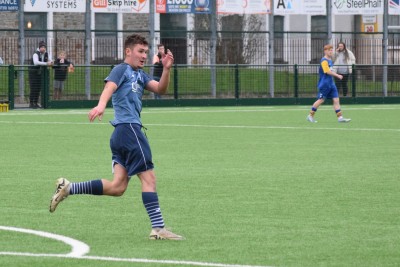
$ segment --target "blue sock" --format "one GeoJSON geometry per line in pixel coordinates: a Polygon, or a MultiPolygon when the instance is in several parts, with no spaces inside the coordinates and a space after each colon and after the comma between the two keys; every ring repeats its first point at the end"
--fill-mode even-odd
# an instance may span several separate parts
{"type": "Polygon", "coordinates": [[[103,185],[101,180],[91,180],[93,181],[89,181],[77,183],[71,183],[70,191],[70,195],[79,194],[86,194],[99,195],[103,195],[103,185]]]}
{"type": "Polygon", "coordinates": [[[165,226],[162,214],[160,208],[158,198],[158,196],[156,192],[142,192],[142,200],[147,212],[151,222],[152,226],[152,228],[162,228],[165,226]]]}

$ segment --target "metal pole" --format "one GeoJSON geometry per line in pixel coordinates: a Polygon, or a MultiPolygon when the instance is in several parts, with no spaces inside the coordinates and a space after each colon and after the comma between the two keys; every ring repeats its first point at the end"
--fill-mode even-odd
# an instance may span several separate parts
{"type": "Polygon", "coordinates": [[[327,20],[327,44],[330,44],[332,40],[332,13],[331,2],[332,1],[328,0],[326,2],[326,8],[327,16],[326,14],[327,20]]]}
{"type": "MultiPolygon", "coordinates": [[[[19,63],[20,65],[24,65],[25,61],[25,42],[24,21],[24,2],[25,1],[21,0],[19,2],[19,15],[18,13],[19,21],[19,39],[18,43],[19,49],[19,63]]],[[[18,75],[19,79],[19,91],[20,101],[24,100],[24,86],[25,88],[24,79],[24,73],[23,71],[19,71],[18,75]]]]}
{"type": "Polygon", "coordinates": [[[382,54],[383,60],[383,76],[382,80],[383,92],[384,97],[387,97],[387,86],[388,66],[388,1],[384,1],[384,6],[383,27],[383,38],[382,43],[383,49],[383,56],[382,54]]]}
{"type": "Polygon", "coordinates": [[[90,61],[91,57],[91,1],[89,0],[87,1],[86,2],[85,23],[85,66],[86,64],[85,71],[85,92],[87,100],[91,100],[91,81],[90,83],[91,77],[90,61]]]}
{"type": "Polygon", "coordinates": [[[154,54],[155,48],[154,50],[155,44],[154,45],[155,37],[155,14],[154,1],[149,1],[149,29],[150,35],[149,46],[150,44],[149,51],[148,64],[152,64],[152,58],[154,54]]]}
{"type": "Polygon", "coordinates": [[[217,24],[216,20],[217,18],[216,1],[211,1],[211,7],[210,5],[211,11],[211,35],[210,54],[211,74],[211,95],[214,99],[216,96],[216,56],[217,36],[217,24]]]}
{"type": "Polygon", "coordinates": [[[269,92],[271,97],[274,97],[274,1],[271,1],[272,9],[271,7],[271,12],[268,17],[269,19],[269,92]]]}

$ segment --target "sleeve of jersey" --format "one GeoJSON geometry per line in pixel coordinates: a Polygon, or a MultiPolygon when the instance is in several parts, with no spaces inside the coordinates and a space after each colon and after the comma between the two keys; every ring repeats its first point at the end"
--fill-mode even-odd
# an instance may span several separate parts
{"type": "Polygon", "coordinates": [[[112,69],[109,75],[105,78],[104,82],[112,81],[113,82],[118,86],[124,81],[124,76],[126,69],[126,65],[118,65],[112,69]]]}
{"type": "Polygon", "coordinates": [[[328,61],[325,60],[321,62],[321,66],[324,73],[326,73],[330,71],[330,70],[329,66],[328,61]]]}

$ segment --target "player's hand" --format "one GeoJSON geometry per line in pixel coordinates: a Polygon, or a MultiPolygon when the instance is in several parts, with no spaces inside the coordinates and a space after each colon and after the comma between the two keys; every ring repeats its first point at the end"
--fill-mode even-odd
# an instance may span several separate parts
{"type": "Polygon", "coordinates": [[[90,122],[93,122],[94,121],[97,116],[100,122],[101,121],[104,113],[104,109],[102,109],[97,106],[95,107],[89,112],[88,117],[90,122]]]}
{"type": "Polygon", "coordinates": [[[337,76],[338,79],[342,80],[343,78],[343,76],[339,74],[337,76]]]}
{"type": "Polygon", "coordinates": [[[174,58],[172,52],[168,49],[167,48],[167,53],[163,56],[162,61],[164,67],[170,69],[172,67],[174,60],[174,58]]]}

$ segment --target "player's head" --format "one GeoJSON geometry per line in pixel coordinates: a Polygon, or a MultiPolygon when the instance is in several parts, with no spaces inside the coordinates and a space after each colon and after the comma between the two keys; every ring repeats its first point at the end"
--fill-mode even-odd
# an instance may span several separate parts
{"type": "Polygon", "coordinates": [[[129,64],[130,65],[135,69],[139,68],[143,68],[147,58],[148,48],[148,43],[146,39],[142,36],[137,34],[132,34],[125,39],[124,47],[125,55],[125,63],[129,64]]]}
{"type": "Polygon", "coordinates": [[[332,56],[333,50],[333,46],[329,44],[328,44],[324,46],[324,55],[327,56],[332,56]]]}

